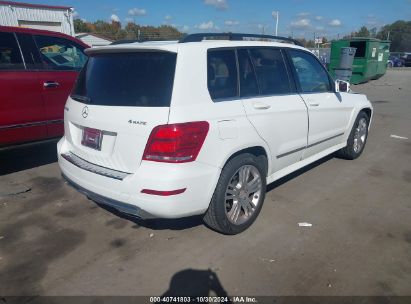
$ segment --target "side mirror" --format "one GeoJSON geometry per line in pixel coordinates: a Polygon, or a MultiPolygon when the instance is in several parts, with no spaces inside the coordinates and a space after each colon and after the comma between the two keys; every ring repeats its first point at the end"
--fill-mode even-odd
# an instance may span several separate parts
{"type": "Polygon", "coordinates": [[[349,92],[350,90],[350,83],[346,81],[340,80],[336,80],[335,83],[335,91],[338,92],[349,92]]]}

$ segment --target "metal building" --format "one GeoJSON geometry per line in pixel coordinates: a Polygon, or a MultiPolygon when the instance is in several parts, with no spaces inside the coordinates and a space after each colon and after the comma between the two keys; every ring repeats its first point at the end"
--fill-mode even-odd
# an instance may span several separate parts
{"type": "Polygon", "coordinates": [[[65,6],[57,6],[37,4],[32,4],[0,0],[0,25],[5,26],[26,27],[30,28],[54,31],[74,36],[73,13],[73,8],[65,6]]]}
{"type": "Polygon", "coordinates": [[[91,33],[76,33],[75,37],[81,40],[88,45],[94,47],[99,46],[103,46],[111,44],[114,41],[109,39],[98,35],[99,34],[91,33]]]}

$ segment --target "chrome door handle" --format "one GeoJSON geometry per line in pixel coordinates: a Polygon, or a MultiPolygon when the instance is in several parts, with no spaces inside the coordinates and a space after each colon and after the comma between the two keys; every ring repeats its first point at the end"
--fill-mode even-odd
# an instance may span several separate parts
{"type": "Polygon", "coordinates": [[[58,82],[52,81],[47,81],[43,83],[44,88],[51,88],[58,87],[60,84],[58,82]]]}
{"type": "Polygon", "coordinates": [[[253,104],[253,107],[256,109],[262,110],[271,108],[271,106],[267,104],[259,102],[257,102],[253,104]]]}

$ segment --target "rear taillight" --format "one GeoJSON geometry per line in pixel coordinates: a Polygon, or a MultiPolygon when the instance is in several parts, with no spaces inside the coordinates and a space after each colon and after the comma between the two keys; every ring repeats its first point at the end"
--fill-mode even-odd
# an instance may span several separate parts
{"type": "Polygon", "coordinates": [[[195,122],[162,125],[155,127],[152,131],[148,140],[143,156],[143,160],[146,160],[160,162],[181,163],[194,161],[199,153],[209,130],[209,124],[205,121],[201,121],[195,122]]]}

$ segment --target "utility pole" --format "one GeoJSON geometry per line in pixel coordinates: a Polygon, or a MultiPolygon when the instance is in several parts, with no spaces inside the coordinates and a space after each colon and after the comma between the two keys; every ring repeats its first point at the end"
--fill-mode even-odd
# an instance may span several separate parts
{"type": "Polygon", "coordinates": [[[390,31],[388,31],[387,37],[387,41],[389,41],[390,35],[390,31]]]}
{"type": "Polygon", "coordinates": [[[314,31],[314,42],[313,40],[314,44],[314,48],[316,48],[316,34],[314,31]]]}
{"type": "Polygon", "coordinates": [[[276,20],[275,35],[276,36],[278,36],[278,32],[279,16],[279,11],[273,11],[272,13],[273,19],[275,16],[276,20]]]}

